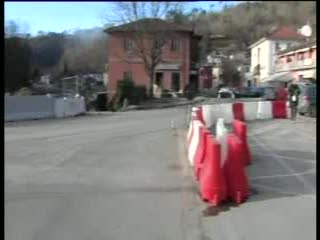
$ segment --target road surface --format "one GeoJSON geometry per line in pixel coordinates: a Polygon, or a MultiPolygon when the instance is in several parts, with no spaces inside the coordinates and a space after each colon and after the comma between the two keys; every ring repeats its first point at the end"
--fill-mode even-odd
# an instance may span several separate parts
{"type": "Polygon", "coordinates": [[[247,202],[239,207],[225,207],[216,212],[201,201],[186,158],[185,142],[187,111],[186,107],[169,109],[118,113],[113,115],[89,116],[58,120],[44,120],[5,124],[5,240],[12,240],[110,240],[126,239],[141,240],[180,240],[267,239],[315,239],[315,132],[315,123],[288,124],[288,120],[273,122],[258,122],[250,124],[250,140],[253,145],[254,163],[248,169],[251,183],[257,194],[252,196],[247,202]],[[291,138],[296,126],[306,130],[304,134],[299,134],[299,139],[291,138]],[[279,140],[280,135],[284,141],[279,140]],[[277,147],[277,152],[272,151],[277,147]]]}

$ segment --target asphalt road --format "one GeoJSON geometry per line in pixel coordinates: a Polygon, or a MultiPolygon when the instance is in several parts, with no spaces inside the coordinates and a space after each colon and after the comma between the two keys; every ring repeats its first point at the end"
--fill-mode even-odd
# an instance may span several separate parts
{"type": "Polygon", "coordinates": [[[316,239],[316,120],[309,118],[299,118],[295,121],[285,119],[257,121],[248,123],[249,142],[253,156],[253,164],[247,167],[247,172],[252,190],[252,195],[247,202],[238,207],[232,206],[223,207],[217,211],[207,211],[209,216],[202,219],[203,232],[212,239],[238,240],[260,240],[279,239],[283,240],[316,239]]]}
{"type": "Polygon", "coordinates": [[[315,122],[302,120],[293,123],[288,120],[268,121],[250,123],[250,140],[254,157],[254,163],[248,167],[248,174],[255,194],[244,204],[239,207],[227,206],[214,210],[203,203],[198,197],[197,188],[191,173],[186,156],[185,142],[187,113],[187,107],[170,109],[117,113],[113,115],[89,116],[58,120],[45,120],[5,124],[5,240],[87,240],[92,239],[99,240],[138,239],[180,240],[197,239],[201,240],[246,239],[254,240],[275,239],[315,239],[315,211],[316,207],[315,190],[315,122]],[[303,132],[296,132],[299,127],[303,132]]]}
{"type": "Polygon", "coordinates": [[[181,127],[185,123],[186,109],[175,109],[117,113],[113,115],[83,117],[61,120],[44,120],[6,124],[5,132],[5,240],[100,240],[134,239],[139,240],[162,239],[199,239],[195,228],[190,227],[198,222],[192,211],[193,199],[196,195],[196,188],[187,172],[187,162],[184,158],[184,147],[179,140],[178,130],[171,130],[172,119],[176,127],[181,127]]]}

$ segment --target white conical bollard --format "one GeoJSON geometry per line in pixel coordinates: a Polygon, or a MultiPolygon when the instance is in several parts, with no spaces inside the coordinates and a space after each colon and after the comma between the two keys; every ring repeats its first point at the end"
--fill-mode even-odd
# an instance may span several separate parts
{"type": "Polygon", "coordinates": [[[217,121],[216,126],[216,137],[218,142],[220,143],[221,147],[221,166],[222,168],[226,160],[227,156],[227,136],[228,132],[224,124],[224,120],[223,118],[219,118],[217,121]]]}

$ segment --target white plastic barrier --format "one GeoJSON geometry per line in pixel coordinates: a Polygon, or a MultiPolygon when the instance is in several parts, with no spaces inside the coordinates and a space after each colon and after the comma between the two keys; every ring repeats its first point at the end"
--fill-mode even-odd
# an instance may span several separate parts
{"type": "Polygon", "coordinates": [[[257,119],[271,119],[273,118],[272,109],[272,102],[268,101],[260,101],[258,102],[257,115],[257,119]]]}
{"type": "Polygon", "coordinates": [[[227,150],[228,152],[227,145],[228,147],[227,141],[227,137],[228,131],[225,126],[224,124],[224,120],[223,118],[219,118],[217,121],[216,128],[216,137],[218,142],[220,143],[221,147],[221,166],[222,168],[226,160],[227,156],[227,150]]]}
{"type": "Polygon", "coordinates": [[[192,107],[192,112],[194,112],[198,110],[200,108],[198,107],[192,107]]]}
{"type": "Polygon", "coordinates": [[[224,120],[224,122],[229,124],[232,123],[233,119],[234,119],[233,112],[232,103],[224,103],[226,104],[221,104],[219,105],[220,111],[219,109],[220,114],[220,118],[221,116],[224,120]]]}
{"type": "Polygon", "coordinates": [[[215,125],[219,117],[221,117],[221,113],[220,106],[217,104],[213,105],[210,105],[210,111],[212,126],[214,123],[215,125]]]}
{"type": "Polygon", "coordinates": [[[54,99],[50,97],[44,96],[37,96],[5,96],[5,104],[4,113],[5,121],[13,121],[24,120],[41,119],[50,118],[54,117],[54,99]]]}
{"type": "Polygon", "coordinates": [[[55,100],[54,108],[55,116],[58,118],[66,117],[71,116],[75,116],[86,112],[85,108],[85,104],[84,99],[80,98],[58,98],[56,99],[55,100]]]}
{"type": "Polygon", "coordinates": [[[188,150],[188,158],[191,166],[195,165],[194,164],[194,159],[199,142],[199,138],[200,126],[204,126],[203,125],[199,120],[194,120],[193,123],[193,133],[192,135],[190,144],[188,150]]]}
{"type": "Polygon", "coordinates": [[[202,107],[202,111],[205,124],[207,128],[209,128],[213,125],[214,125],[215,122],[211,113],[211,106],[209,105],[203,105],[202,107]]]}
{"type": "Polygon", "coordinates": [[[243,105],[244,103],[244,108],[245,120],[248,121],[256,120],[257,118],[258,106],[258,102],[244,102],[243,105]]]}

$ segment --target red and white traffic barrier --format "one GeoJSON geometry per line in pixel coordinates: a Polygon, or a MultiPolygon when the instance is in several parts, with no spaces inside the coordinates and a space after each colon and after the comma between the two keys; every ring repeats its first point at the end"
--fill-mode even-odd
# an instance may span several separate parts
{"type": "Polygon", "coordinates": [[[242,103],[244,104],[244,117],[246,121],[252,121],[257,119],[258,106],[258,102],[246,102],[242,103]]]}
{"type": "Polygon", "coordinates": [[[285,118],[289,116],[288,107],[284,101],[276,101],[272,102],[264,101],[259,102],[233,103],[210,105],[206,105],[192,108],[192,119],[190,123],[187,137],[188,151],[188,157],[190,164],[193,168],[195,177],[199,182],[200,186],[200,191],[202,199],[209,202],[215,207],[230,198],[237,203],[242,203],[249,195],[249,185],[246,173],[245,166],[252,162],[252,157],[247,138],[247,126],[245,122],[259,119],[285,118]],[[229,133],[224,124],[232,123],[233,128],[233,132],[229,133]],[[212,127],[216,123],[216,136],[215,138],[208,128],[212,127]]]}
{"type": "Polygon", "coordinates": [[[193,132],[191,136],[190,143],[188,147],[188,157],[190,165],[193,166],[194,164],[195,156],[197,149],[199,146],[200,135],[199,133],[200,131],[200,127],[204,127],[203,123],[199,120],[193,120],[192,129],[193,132]]]}
{"type": "Polygon", "coordinates": [[[286,101],[273,101],[272,104],[272,110],[273,118],[287,118],[287,112],[286,101]]]}
{"type": "Polygon", "coordinates": [[[203,105],[202,108],[202,114],[204,122],[207,128],[210,128],[214,123],[214,119],[212,115],[211,108],[211,106],[209,105],[203,105]]]}
{"type": "Polygon", "coordinates": [[[219,106],[221,115],[218,117],[222,117],[224,120],[224,122],[230,124],[234,118],[232,103],[227,103],[223,104],[218,104],[221,106],[219,106]]]}
{"type": "Polygon", "coordinates": [[[224,120],[223,118],[219,118],[216,125],[216,137],[218,142],[220,143],[221,147],[221,166],[222,168],[226,160],[227,156],[227,139],[228,131],[225,126],[224,124],[224,120]]]}
{"type": "Polygon", "coordinates": [[[243,150],[243,164],[246,165],[251,164],[252,160],[251,152],[249,146],[247,138],[247,127],[246,123],[243,122],[238,120],[234,120],[233,123],[233,131],[236,136],[242,141],[243,145],[242,144],[243,150]]]}
{"type": "Polygon", "coordinates": [[[223,174],[220,161],[221,161],[221,151],[220,144],[216,140],[211,134],[206,134],[205,156],[206,156],[201,169],[199,182],[200,184],[200,191],[202,199],[209,202],[214,206],[218,206],[219,204],[227,199],[226,181],[223,174]]]}
{"type": "Polygon", "coordinates": [[[233,112],[233,118],[241,121],[245,121],[245,119],[244,106],[242,102],[237,102],[232,104],[233,112]]]}
{"type": "Polygon", "coordinates": [[[257,119],[261,119],[259,120],[266,119],[271,119],[273,118],[272,109],[272,102],[268,101],[260,101],[258,102],[257,115],[257,119]]]}
{"type": "Polygon", "coordinates": [[[249,186],[247,177],[243,163],[243,143],[235,134],[231,133],[228,136],[228,155],[226,163],[224,164],[223,171],[226,179],[227,191],[227,195],[234,201],[238,204],[242,203],[245,199],[249,197],[249,186]]]}

